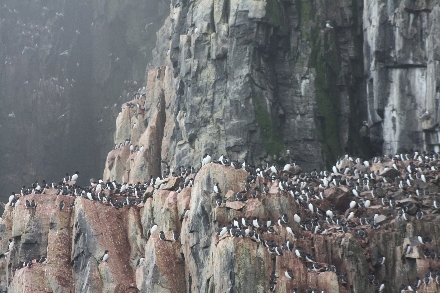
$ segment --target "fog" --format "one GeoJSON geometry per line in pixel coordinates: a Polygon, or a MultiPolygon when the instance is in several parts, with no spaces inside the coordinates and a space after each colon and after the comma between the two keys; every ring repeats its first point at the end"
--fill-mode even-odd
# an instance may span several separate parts
{"type": "Polygon", "coordinates": [[[132,99],[132,95],[144,84],[146,68],[151,59],[151,51],[155,44],[156,32],[168,14],[169,5],[164,2],[138,0],[114,3],[110,1],[3,1],[4,5],[0,7],[0,134],[0,201],[6,202],[12,191],[19,192],[22,185],[30,186],[35,181],[60,182],[65,173],[80,172],[78,184],[87,185],[91,177],[98,178],[102,176],[106,155],[113,146],[113,135],[116,117],[123,103],[132,99]]]}

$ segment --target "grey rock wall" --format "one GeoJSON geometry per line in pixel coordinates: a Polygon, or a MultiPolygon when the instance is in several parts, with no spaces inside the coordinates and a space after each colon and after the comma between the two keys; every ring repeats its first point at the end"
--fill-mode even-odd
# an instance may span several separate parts
{"type": "Polygon", "coordinates": [[[392,154],[404,150],[414,149],[423,150],[438,150],[439,95],[439,46],[440,26],[439,21],[440,1],[372,1],[364,9],[363,25],[364,29],[364,56],[366,83],[366,94],[368,105],[368,118],[373,135],[379,143],[383,142],[382,149],[384,153],[392,154]]]}
{"type": "MultiPolygon", "coordinates": [[[[153,59],[154,70],[150,71],[147,85],[144,117],[136,116],[137,126],[130,131],[126,126],[135,124],[131,115],[124,113],[134,110],[127,108],[118,115],[115,144],[131,138],[133,146],[161,145],[160,159],[175,167],[181,165],[199,166],[204,153],[213,154],[216,160],[223,153],[232,159],[258,163],[265,159],[278,161],[289,149],[293,159],[307,169],[326,166],[345,151],[360,153],[365,156],[372,155],[369,146],[360,140],[358,131],[367,113],[363,74],[362,2],[356,1],[247,1],[221,1],[205,0],[194,2],[172,2],[170,16],[159,31],[153,59]],[[153,88],[162,88],[165,98],[165,125],[153,139],[149,124],[157,113],[159,95],[153,88]],[[145,135],[139,135],[141,123],[145,126],[145,135]],[[324,27],[328,19],[335,29],[324,27]],[[149,140],[145,140],[146,133],[150,133],[149,140]]],[[[105,169],[104,178],[135,182],[160,174],[161,166],[156,162],[152,168],[142,160],[123,157],[118,165],[112,164],[105,169]]],[[[144,152],[144,158],[151,157],[144,152]]],[[[135,101],[142,106],[143,101],[135,101]]]]}

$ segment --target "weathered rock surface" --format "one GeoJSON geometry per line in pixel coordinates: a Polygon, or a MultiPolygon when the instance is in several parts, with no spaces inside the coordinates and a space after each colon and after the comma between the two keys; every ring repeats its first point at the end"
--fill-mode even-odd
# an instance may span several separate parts
{"type": "Polygon", "coordinates": [[[118,116],[115,144],[131,138],[133,145],[144,146],[144,152],[137,157],[123,158],[125,163],[106,166],[104,177],[133,182],[161,174],[160,159],[167,162],[174,168],[181,165],[198,167],[205,152],[217,157],[224,153],[231,159],[259,163],[264,158],[281,162],[292,159],[308,170],[333,163],[344,151],[371,157],[373,153],[393,154],[399,151],[412,149],[429,150],[438,149],[437,128],[439,107],[435,102],[439,95],[437,87],[439,44],[437,15],[440,10],[440,1],[402,1],[395,3],[379,1],[364,7],[362,1],[261,1],[239,0],[234,2],[219,0],[203,0],[196,3],[172,1],[170,16],[158,33],[153,63],[157,67],[148,73],[145,115],[134,120],[126,108],[118,116]],[[126,128],[134,123],[146,125],[142,135],[142,128],[126,128]],[[288,157],[283,156],[286,150],[291,150],[288,157]],[[326,21],[334,28],[326,28],[326,21]],[[362,127],[362,120],[369,126],[362,127]]]}
{"type": "Polygon", "coordinates": [[[112,164],[113,150],[109,155],[103,177],[132,182],[161,174],[160,160],[167,161],[173,168],[182,165],[199,167],[203,153],[227,155],[231,159],[259,163],[265,157],[269,160],[286,161],[291,158],[307,169],[322,167],[329,162],[334,162],[344,149],[357,151],[368,146],[356,142],[361,121],[353,117],[366,117],[366,102],[361,93],[363,88],[362,69],[362,3],[341,1],[337,5],[315,1],[240,1],[204,0],[196,3],[172,1],[170,16],[158,33],[153,63],[157,67],[148,73],[145,115],[133,120],[132,110],[127,108],[118,115],[115,144],[131,139],[133,145],[144,146],[144,152],[135,157],[121,158],[126,164],[112,164]],[[126,128],[135,123],[145,125],[145,130],[126,128]],[[324,29],[327,18],[338,29],[324,29]],[[289,159],[282,156],[288,148],[291,154],[289,159]]]}
{"type": "MultiPolygon", "coordinates": [[[[440,260],[426,256],[426,250],[437,252],[440,242],[439,215],[430,203],[438,196],[438,171],[424,171],[430,181],[414,180],[414,187],[404,187],[407,193],[414,194],[420,183],[436,191],[426,196],[411,196],[411,202],[426,213],[420,221],[407,214],[408,222],[396,210],[381,204],[381,198],[373,198],[370,191],[364,191],[362,197],[372,201],[370,208],[359,207],[352,209],[357,215],[347,233],[341,232],[337,225],[322,224],[327,233],[321,234],[303,230],[293,219],[295,214],[300,214],[305,226],[314,215],[288,192],[277,189],[275,183],[270,185],[270,192],[242,202],[234,201],[235,196],[225,197],[242,190],[248,176],[247,171],[212,163],[201,168],[194,178],[194,186],[183,188],[180,192],[165,189],[155,190],[140,206],[132,205],[117,209],[109,205],[79,197],[56,195],[56,189],[48,189],[45,194],[31,194],[21,198],[21,203],[14,208],[7,206],[0,225],[0,252],[7,251],[8,239],[16,239],[15,247],[8,256],[0,258],[0,289],[6,292],[246,292],[268,292],[270,275],[274,270],[278,276],[276,292],[304,292],[308,287],[331,292],[373,292],[377,287],[368,280],[368,275],[375,275],[377,281],[388,280],[384,292],[395,292],[403,284],[412,284],[418,277],[423,278],[431,269],[435,274],[440,268],[440,260]],[[265,241],[274,241],[280,247],[288,241],[314,261],[307,262],[296,256],[294,251],[282,250],[283,256],[272,255],[265,246],[248,237],[232,237],[227,233],[219,238],[217,231],[235,219],[243,218],[272,219],[274,234],[258,228],[265,241]],[[47,263],[34,265],[30,268],[18,268],[18,263],[41,256],[47,256],[47,263]],[[377,213],[376,223],[381,225],[379,229],[373,229],[368,225],[359,225],[359,217],[371,217],[377,213]],[[219,183],[225,202],[218,206],[212,191],[215,183],[219,183]],[[277,226],[277,221],[285,213],[289,219],[287,226],[291,227],[295,235],[288,234],[285,226],[277,226]],[[433,242],[421,244],[417,239],[417,235],[430,236],[433,242]],[[25,199],[36,201],[37,209],[25,209],[25,199]],[[387,257],[383,266],[374,265],[382,254],[387,257]],[[294,279],[288,279],[283,275],[288,269],[294,273],[294,279]],[[363,229],[368,237],[356,237],[356,232],[363,229]],[[100,261],[106,249],[110,256],[106,262],[100,261]],[[66,205],[62,211],[57,208],[62,199],[66,205]],[[159,228],[150,235],[150,228],[156,223],[159,228]],[[165,231],[165,241],[160,239],[158,231],[165,231]],[[408,244],[412,247],[408,254],[403,251],[408,244]],[[180,235],[176,241],[173,236],[176,231],[180,235]],[[312,270],[310,265],[319,265],[318,269],[312,270]],[[338,244],[341,238],[345,240],[342,246],[338,244]],[[341,282],[340,277],[345,276],[347,281],[341,282]],[[145,260],[138,266],[140,257],[145,260]],[[337,272],[329,269],[334,265],[337,272]]],[[[349,200],[357,200],[346,186],[334,186],[324,191],[324,199],[312,199],[312,203],[324,211],[332,205],[336,216],[342,220],[349,200]]],[[[408,202],[396,187],[396,182],[383,187],[388,192],[386,198],[398,200],[397,209],[401,211],[408,202]]],[[[418,288],[418,292],[437,292],[439,288],[434,276],[429,285],[418,288]]],[[[258,177],[253,187],[268,183],[268,178],[258,177]]],[[[292,175],[291,181],[298,184],[299,178],[292,175]]],[[[312,179],[309,186],[316,186],[312,179]]],[[[405,173],[403,168],[397,172],[405,173]]]]}
{"type": "Polygon", "coordinates": [[[385,153],[392,154],[414,148],[419,150],[436,147],[438,152],[438,128],[437,124],[439,120],[438,101],[440,94],[439,79],[440,25],[438,21],[440,14],[440,1],[400,1],[396,2],[376,1],[368,3],[363,12],[364,42],[364,54],[366,93],[366,97],[368,105],[368,119],[371,126],[371,131],[375,138],[383,143],[382,149],[385,153]]]}

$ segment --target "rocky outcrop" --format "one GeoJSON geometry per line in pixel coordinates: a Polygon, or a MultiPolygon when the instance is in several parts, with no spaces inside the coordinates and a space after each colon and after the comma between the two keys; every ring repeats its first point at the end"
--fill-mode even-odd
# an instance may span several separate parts
{"type": "MultiPolygon", "coordinates": [[[[13,292],[269,292],[271,273],[277,274],[275,292],[304,292],[308,287],[331,292],[374,292],[382,282],[386,280],[384,292],[396,292],[402,284],[411,285],[419,278],[423,280],[431,272],[429,282],[419,287],[418,292],[438,292],[437,271],[440,271],[440,262],[437,257],[439,240],[438,225],[438,210],[433,204],[439,192],[438,160],[424,162],[408,160],[394,162],[386,158],[381,162],[370,162],[370,168],[346,159],[338,165],[351,165],[344,175],[292,174],[280,172],[280,177],[272,182],[266,175],[253,177],[247,171],[213,163],[206,164],[195,174],[167,179],[155,184],[159,189],[146,188],[144,200],[117,208],[119,202],[134,197],[133,193],[118,194],[119,190],[105,190],[104,195],[114,194],[110,198],[111,205],[97,200],[92,201],[82,196],[57,195],[57,189],[48,189],[42,194],[31,194],[21,197],[15,208],[8,205],[0,223],[0,253],[8,250],[8,239],[14,239],[16,246],[6,255],[0,257],[0,290],[13,292]],[[250,182],[250,191],[242,193],[248,200],[235,200],[246,182],[250,182]],[[242,225],[243,221],[249,221],[240,229],[230,231],[235,218],[242,225]],[[253,189],[258,186],[263,192],[263,182],[269,187],[268,193],[257,191],[256,198],[252,196],[253,189]],[[354,184],[360,172],[368,175],[362,184],[354,184]],[[392,180],[387,174],[388,164],[397,172],[392,180]],[[34,260],[32,267],[20,268],[20,262],[34,260]],[[34,199],[37,208],[26,208],[24,202],[34,199]],[[218,182],[221,194],[215,194],[212,187],[218,182]],[[46,263],[34,263],[41,256],[47,256],[46,263]],[[287,269],[293,273],[294,279],[285,276],[287,269]],[[106,261],[100,260],[106,250],[109,256],[106,261]],[[424,212],[422,219],[415,217],[420,210],[424,212]],[[264,226],[268,218],[272,223],[269,228],[264,226]],[[328,210],[332,210],[333,216],[325,218],[328,210]],[[258,217],[260,228],[252,222],[258,217]],[[386,256],[383,264],[378,264],[382,256],[386,256]],[[65,203],[64,209],[58,208],[61,201],[65,203]],[[301,223],[294,220],[296,215],[301,217],[301,223]],[[348,208],[353,200],[358,206],[348,208]],[[411,180],[408,170],[415,171],[411,180]],[[349,219],[349,212],[354,212],[354,218],[349,219]],[[422,236],[424,243],[420,243],[417,236],[422,236]],[[252,230],[260,236],[250,236],[252,230]],[[280,190],[281,181],[286,187],[280,190]],[[180,180],[188,185],[182,187],[180,180]],[[369,199],[370,204],[361,204],[369,199]],[[165,232],[162,239],[159,231],[165,232]]],[[[83,190],[96,190],[96,185],[83,190]]]]}

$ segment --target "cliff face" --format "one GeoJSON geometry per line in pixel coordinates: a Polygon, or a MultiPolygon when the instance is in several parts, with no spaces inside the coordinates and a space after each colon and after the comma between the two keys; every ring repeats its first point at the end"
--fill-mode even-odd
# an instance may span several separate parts
{"type": "MultiPolygon", "coordinates": [[[[397,171],[391,166],[394,162],[388,159],[369,168],[344,159],[339,166],[343,170],[347,165],[353,172],[378,173],[377,177],[364,184],[351,187],[360,173],[335,176],[336,187],[331,183],[324,189],[325,177],[312,174],[299,174],[280,173],[280,177],[272,182],[267,178],[257,176],[254,184],[249,178],[249,173],[243,170],[212,163],[206,165],[196,174],[168,178],[154,185],[159,189],[147,188],[140,203],[117,208],[100,202],[96,185],[91,189],[96,198],[92,201],[82,196],[57,195],[57,189],[47,189],[44,194],[30,194],[20,198],[20,203],[13,207],[8,205],[0,223],[0,252],[8,251],[9,239],[13,239],[15,244],[8,254],[0,256],[0,289],[4,292],[269,292],[272,272],[276,274],[276,292],[304,292],[308,287],[329,292],[373,292],[386,280],[384,292],[396,292],[404,284],[413,286],[418,277],[423,281],[428,274],[428,282],[417,288],[418,292],[438,292],[440,264],[437,255],[440,241],[438,208],[434,208],[432,204],[439,192],[439,173],[429,168],[439,168],[438,160],[424,164],[407,160],[396,162],[397,171]],[[420,169],[425,177],[406,181],[408,165],[420,169]],[[251,190],[241,195],[249,198],[244,201],[236,199],[248,181],[251,190]],[[26,208],[24,202],[33,199],[37,208],[26,208]],[[32,267],[21,268],[20,263],[33,260],[32,267]],[[41,256],[48,257],[45,263],[35,263],[41,256]],[[220,194],[213,193],[213,187],[218,182],[220,194]],[[416,212],[424,211],[422,219],[416,219],[416,212]],[[242,229],[232,229],[235,219],[242,229]],[[104,252],[108,250],[108,260],[101,261],[104,252]],[[290,280],[285,274],[289,269],[294,275],[290,280]],[[280,182],[284,182],[286,191],[280,190],[280,182]],[[255,199],[252,194],[255,187],[259,187],[255,199]],[[356,201],[357,206],[349,208],[351,201],[356,201]],[[187,182],[185,188],[180,184],[180,180],[187,182]],[[58,208],[62,200],[65,205],[63,209],[58,208]],[[326,218],[329,209],[334,214],[326,218]],[[371,202],[362,206],[361,200],[371,202]],[[264,182],[269,189],[264,192],[264,182]],[[423,244],[417,239],[422,236],[423,244]]],[[[105,189],[100,197],[112,194],[110,201],[117,207],[117,201],[136,200],[134,193],[119,193],[120,186],[115,190],[105,189]]]]}
{"type": "MultiPolygon", "coordinates": [[[[153,63],[158,69],[151,70],[148,78],[144,117],[137,117],[137,129],[130,130],[126,127],[135,123],[127,108],[119,114],[115,139],[116,145],[131,138],[133,145],[152,147],[149,141],[154,140],[154,148],[160,148],[160,157],[150,159],[165,160],[172,166],[187,165],[199,166],[204,153],[228,155],[233,160],[261,161],[265,157],[271,160],[273,155],[279,155],[289,149],[293,158],[305,168],[322,167],[327,162],[334,162],[344,149],[362,152],[362,146],[356,139],[362,122],[359,117],[367,117],[365,100],[362,94],[363,83],[362,34],[362,4],[358,1],[321,2],[311,1],[210,1],[172,2],[170,16],[158,33],[158,39],[154,54],[153,63]],[[157,114],[167,121],[151,125],[151,121],[157,121],[157,114]],[[329,18],[335,29],[329,29],[324,26],[329,18]]],[[[153,169],[142,160],[135,160],[125,162],[124,169],[137,174],[143,169],[145,176],[161,174],[156,162],[153,169]]],[[[107,169],[104,177],[122,179],[118,176],[124,171],[107,169]]]]}
{"type": "MultiPolygon", "coordinates": [[[[6,194],[21,182],[55,176],[66,171],[66,164],[74,170],[82,168],[83,178],[89,178],[102,170],[102,161],[110,147],[109,135],[115,132],[115,142],[130,140],[140,148],[142,131],[156,142],[155,158],[167,161],[172,165],[198,165],[204,152],[257,162],[290,150],[292,157],[306,169],[327,167],[346,151],[367,157],[380,152],[392,153],[406,149],[438,149],[438,91],[438,1],[382,1],[365,4],[361,1],[211,1],[173,1],[170,5],[154,1],[77,1],[70,3],[59,1],[24,3],[6,1],[0,10],[1,50],[0,134],[4,137],[1,142],[1,190],[6,194]],[[122,113],[115,128],[113,122],[122,103],[132,99],[134,92],[145,85],[149,69],[153,69],[149,87],[162,90],[166,106],[159,112],[163,118],[152,133],[148,128],[159,106],[157,92],[145,98],[145,113],[140,118],[122,113]],[[364,119],[370,127],[371,141],[358,133],[364,119]],[[138,119],[137,130],[129,130],[138,119]],[[160,66],[160,78],[153,78],[160,66]],[[161,26],[171,8],[167,22],[161,26]]],[[[158,163],[137,160],[119,164],[120,170],[106,170],[106,177],[119,178],[128,170],[133,174],[157,175],[162,171],[158,163]]]]}
{"type": "Polygon", "coordinates": [[[365,6],[363,23],[364,31],[364,51],[366,86],[366,94],[369,120],[372,125],[372,132],[377,140],[383,143],[383,151],[391,154],[406,149],[438,149],[439,93],[439,48],[440,25],[437,20],[440,12],[439,1],[374,1],[365,6]]]}
{"type": "Polygon", "coordinates": [[[134,94],[145,83],[145,69],[152,56],[151,52],[156,42],[155,33],[169,13],[169,8],[161,2],[153,1],[14,1],[3,1],[0,10],[0,137],[0,162],[0,193],[4,196],[25,182],[53,178],[70,170],[81,169],[84,182],[102,171],[104,158],[112,144],[109,138],[115,130],[114,120],[122,103],[132,99],[134,94]]]}
{"type": "Polygon", "coordinates": [[[438,1],[379,1],[364,4],[360,1],[208,1],[172,2],[170,16],[158,33],[153,64],[157,67],[151,73],[147,85],[146,101],[137,101],[145,106],[145,114],[133,120],[128,108],[119,114],[115,141],[117,145],[129,138],[134,146],[147,148],[149,140],[154,140],[154,158],[127,160],[121,157],[116,171],[107,165],[104,177],[128,180],[132,182],[161,174],[160,159],[167,162],[172,166],[187,165],[198,166],[204,153],[228,155],[232,160],[245,159],[250,162],[261,162],[263,158],[270,160],[289,149],[293,159],[306,169],[327,166],[347,151],[367,158],[376,153],[392,154],[410,149],[427,150],[438,150],[438,48],[439,44],[437,15],[440,6],[438,1]],[[131,130],[126,127],[138,121],[141,128],[131,130]],[[156,121],[160,115],[162,123],[150,125],[150,121],[156,121]],[[364,120],[368,127],[361,128],[364,120]],[[164,99],[165,107],[158,101],[164,99]]]}

